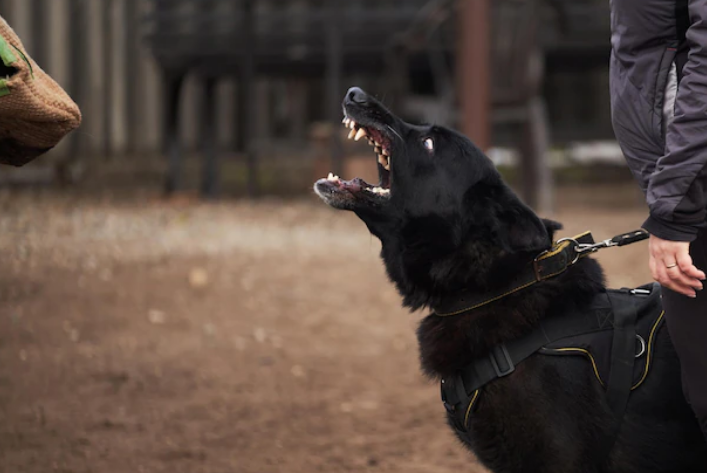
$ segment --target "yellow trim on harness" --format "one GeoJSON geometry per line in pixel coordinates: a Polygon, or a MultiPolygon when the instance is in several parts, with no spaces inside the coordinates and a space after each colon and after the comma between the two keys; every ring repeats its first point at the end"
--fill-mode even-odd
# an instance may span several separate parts
{"type": "Polygon", "coordinates": [[[662,311],[660,315],[654,324],[651,331],[649,338],[647,350],[647,357],[646,366],[643,375],[636,385],[631,388],[632,391],[636,389],[643,384],[648,375],[651,359],[653,345],[657,331],[657,329],[664,316],[665,312],[666,311],[662,311]]]}
{"type": "Polygon", "coordinates": [[[565,353],[574,352],[578,352],[588,357],[591,362],[595,376],[603,387],[604,383],[600,376],[596,362],[592,354],[588,350],[580,348],[561,348],[559,349],[552,349],[552,351],[567,352],[565,353]]]}
{"type": "MultiPolygon", "coordinates": [[[[632,386],[631,391],[635,390],[645,382],[649,372],[652,359],[652,353],[657,332],[658,327],[663,319],[665,314],[664,310],[655,321],[651,330],[648,343],[646,350],[646,363],[642,377],[639,380],[636,384],[632,386]]],[[[596,362],[592,354],[587,350],[580,348],[560,348],[558,349],[547,349],[550,351],[570,353],[573,352],[577,352],[588,357],[592,364],[595,376],[602,386],[606,386],[600,376],[596,362]]]]}
{"type": "Polygon", "coordinates": [[[471,411],[477,400],[479,395],[479,389],[477,389],[474,393],[473,397],[472,398],[466,411],[464,422],[465,428],[469,428],[468,424],[469,418],[471,411]]]}

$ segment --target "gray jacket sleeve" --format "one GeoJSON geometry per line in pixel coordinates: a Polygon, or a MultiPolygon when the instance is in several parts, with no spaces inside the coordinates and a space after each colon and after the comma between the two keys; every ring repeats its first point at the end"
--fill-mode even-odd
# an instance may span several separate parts
{"type": "Polygon", "coordinates": [[[647,192],[648,203],[650,207],[650,216],[643,227],[652,234],[664,239],[678,241],[692,241],[705,223],[707,216],[707,0],[689,0],[690,23],[687,33],[689,52],[676,98],[674,120],[666,130],[666,154],[658,161],[654,172],[651,176],[647,192]]]}

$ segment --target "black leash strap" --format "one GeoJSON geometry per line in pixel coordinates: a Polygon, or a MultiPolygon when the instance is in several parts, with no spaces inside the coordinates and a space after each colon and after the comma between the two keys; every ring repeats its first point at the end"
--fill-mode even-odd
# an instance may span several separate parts
{"type": "Polygon", "coordinates": [[[638,230],[629,233],[616,236],[611,241],[617,244],[615,246],[622,246],[642,241],[648,239],[650,235],[647,231],[643,230],[638,230]]]}

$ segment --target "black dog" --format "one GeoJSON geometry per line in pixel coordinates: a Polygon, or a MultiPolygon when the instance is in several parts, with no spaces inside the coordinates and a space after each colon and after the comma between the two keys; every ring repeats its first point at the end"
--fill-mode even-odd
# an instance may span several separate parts
{"type": "MultiPolygon", "coordinates": [[[[410,310],[437,306],[467,290],[494,292],[544,250],[550,249],[558,223],[540,219],[506,186],[490,160],[463,135],[438,126],[413,126],[402,121],[360,89],[349,89],[344,101],[345,123],[351,130],[350,139],[367,138],[377,151],[380,183],[375,187],[359,179],[344,181],[332,175],[315,183],[315,191],[329,206],[355,212],[382,243],[382,256],[388,273],[410,310]]],[[[609,455],[600,455],[598,447],[609,434],[612,418],[603,389],[583,358],[534,355],[518,366],[515,372],[486,386],[466,432],[456,431],[459,437],[492,472],[526,473],[623,472],[707,472],[707,449],[698,425],[682,394],[679,363],[665,328],[655,338],[653,367],[643,386],[631,394],[621,428],[609,455]]],[[[585,257],[562,274],[477,309],[451,317],[427,316],[418,329],[422,368],[433,378],[448,377],[497,345],[524,335],[543,319],[588,305],[605,288],[602,270],[595,260],[585,257]]]]}

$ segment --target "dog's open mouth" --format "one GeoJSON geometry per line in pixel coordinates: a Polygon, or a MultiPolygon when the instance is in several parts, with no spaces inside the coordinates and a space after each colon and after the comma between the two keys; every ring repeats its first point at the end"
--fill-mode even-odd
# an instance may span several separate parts
{"type": "Polygon", "coordinates": [[[366,126],[359,123],[354,119],[347,116],[343,119],[343,123],[349,131],[348,139],[356,141],[366,138],[374,150],[377,160],[379,183],[375,185],[370,184],[358,177],[348,181],[330,173],[327,178],[318,180],[314,187],[316,193],[330,205],[340,208],[348,208],[357,200],[363,201],[382,202],[388,200],[391,194],[391,175],[392,153],[391,139],[374,124],[366,126]]]}

